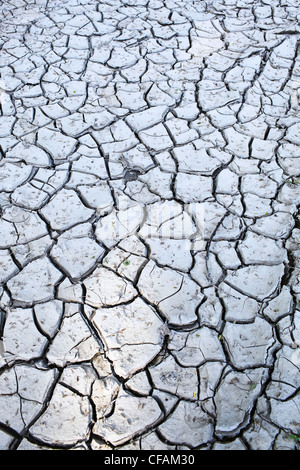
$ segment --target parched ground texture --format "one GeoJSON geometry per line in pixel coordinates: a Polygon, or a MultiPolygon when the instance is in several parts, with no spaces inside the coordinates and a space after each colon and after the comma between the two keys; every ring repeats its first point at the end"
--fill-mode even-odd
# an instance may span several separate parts
{"type": "Polygon", "coordinates": [[[175,450],[209,449],[242,450],[298,449],[300,437],[300,279],[299,275],[300,231],[297,210],[300,200],[300,115],[299,110],[300,66],[300,1],[294,0],[0,0],[0,426],[0,449],[175,450]]]}

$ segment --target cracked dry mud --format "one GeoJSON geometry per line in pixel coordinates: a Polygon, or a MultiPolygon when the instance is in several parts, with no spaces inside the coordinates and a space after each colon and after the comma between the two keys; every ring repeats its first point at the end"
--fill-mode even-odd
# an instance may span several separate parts
{"type": "Polygon", "coordinates": [[[0,0],[0,150],[0,449],[124,449],[187,450],[191,449],[234,450],[297,449],[300,436],[300,279],[299,275],[300,231],[297,207],[300,201],[299,157],[300,129],[299,99],[300,73],[299,0],[0,0]]]}

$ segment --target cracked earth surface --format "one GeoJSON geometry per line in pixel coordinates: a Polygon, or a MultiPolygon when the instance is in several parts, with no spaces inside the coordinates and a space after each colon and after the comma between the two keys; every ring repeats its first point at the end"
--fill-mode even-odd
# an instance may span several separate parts
{"type": "Polygon", "coordinates": [[[210,449],[240,450],[297,449],[300,432],[300,339],[299,278],[300,234],[297,207],[300,201],[299,157],[300,123],[298,90],[300,85],[299,29],[299,0],[50,0],[0,0],[0,90],[1,94],[0,129],[0,449],[142,449],[169,450],[210,449]]]}

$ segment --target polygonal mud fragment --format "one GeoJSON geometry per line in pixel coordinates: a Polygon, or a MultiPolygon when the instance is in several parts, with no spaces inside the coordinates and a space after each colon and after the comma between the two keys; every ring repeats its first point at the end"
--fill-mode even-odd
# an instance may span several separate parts
{"type": "Polygon", "coordinates": [[[196,400],[198,396],[198,380],[197,369],[193,367],[182,367],[178,365],[173,357],[169,355],[169,357],[157,365],[149,369],[153,383],[154,388],[158,389],[188,400],[196,400]]]}
{"type": "Polygon", "coordinates": [[[274,198],[277,191],[277,185],[274,181],[267,177],[263,174],[250,174],[252,175],[242,176],[241,190],[243,194],[248,192],[256,195],[260,197],[265,197],[267,194],[269,198],[274,198]]]}
{"type": "Polygon", "coordinates": [[[211,280],[210,275],[207,264],[206,256],[206,252],[204,251],[200,251],[195,255],[194,260],[195,260],[193,268],[191,271],[191,276],[202,288],[209,287],[213,285],[211,280]]]}
{"type": "Polygon", "coordinates": [[[275,399],[272,398],[270,401],[271,409],[270,417],[274,424],[283,427],[294,435],[297,436],[299,432],[300,413],[299,409],[300,401],[300,397],[299,393],[285,401],[278,400],[277,398],[275,399]]]}
{"type": "Polygon", "coordinates": [[[129,389],[130,390],[139,394],[139,395],[143,395],[146,396],[150,395],[152,387],[151,387],[146,371],[141,371],[136,374],[128,380],[127,379],[126,385],[129,389]]]}
{"type": "Polygon", "coordinates": [[[219,340],[218,335],[215,331],[207,327],[203,327],[201,328],[189,333],[179,332],[174,332],[171,338],[169,346],[170,349],[173,353],[180,365],[184,367],[198,366],[208,361],[214,360],[222,362],[225,362],[225,357],[220,340],[219,340]]]}
{"type": "Polygon", "coordinates": [[[21,186],[15,189],[12,195],[12,199],[14,203],[18,206],[23,207],[27,209],[33,210],[37,210],[45,203],[49,196],[45,191],[39,189],[34,187],[30,182],[26,184],[21,186]]]}
{"type": "Polygon", "coordinates": [[[35,325],[32,309],[17,308],[19,309],[12,309],[7,313],[4,329],[3,336],[4,358],[8,360],[18,360],[29,361],[41,357],[47,344],[47,338],[43,336],[35,325]]]}
{"type": "Polygon", "coordinates": [[[149,261],[142,272],[138,283],[138,287],[142,295],[151,302],[158,306],[161,311],[166,317],[171,324],[184,325],[194,322],[197,318],[195,310],[203,298],[200,287],[185,274],[181,274],[168,268],[159,268],[153,261],[149,261]]]}
{"type": "MultiPolygon", "coordinates": [[[[128,181],[126,185],[126,188],[124,192],[128,196],[135,201],[136,201],[142,205],[146,205],[159,201],[159,196],[150,190],[149,189],[148,185],[139,180],[135,181],[128,181]]],[[[169,189],[169,185],[167,183],[168,187],[169,189]]]]}
{"type": "Polygon", "coordinates": [[[221,301],[218,295],[218,291],[213,287],[207,287],[209,288],[203,289],[203,293],[206,299],[199,307],[197,312],[201,326],[206,326],[214,328],[218,331],[222,328],[223,320],[223,311],[224,309],[221,301]]]}
{"type": "Polygon", "coordinates": [[[170,416],[163,424],[159,426],[159,430],[163,437],[169,442],[174,444],[185,445],[193,448],[204,444],[210,441],[213,435],[213,419],[206,413],[202,409],[200,404],[182,400],[178,405],[174,412],[170,416]]]}
{"type": "Polygon", "coordinates": [[[15,263],[14,263],[8,250],[0,250],[0,283],[6,282],[7,280],[18,272],[18,269],[15,263]]]}
{"type": "MultiPolygon", "coordinates": [[[[213,240],[238,240],[242,233],[245,226],[245,222],[238,216],[234,214],[230,214],[225,216],[221,222],[214,235],[213,240]]],[[[231,205],[229,203],[229,208],[231,205]]]]}
{"type": "Polygon", "coordinates": [[[7,426],[14,431],[18,432],[22,431],[24,427],[24,423],[22,419],[21,412],[21,402],[20,397],[16,394],[12,395],[1,395],[0,398],[1,411],[6,413],[1,416],[2,413],[0,411],[0,418],[1,422],[5,422],[6,426],[7,426]]]}
{"type": "Polygon", "coordinates": [[[101,183],[94,186],[81,185],[77,187],[80,193],[82,200],[90,207],[97,210],[97,215],[104,215],[112,209],[113,204],[113,200],[112,195],[107,183],[101,183]]]}
{"type": "Polygon", "coordinates": [[[139,180],[147,184],[149,191],[164,199],[168,199],[172,198],[173,194],[171,190],[172,180],[172,174],[161,171],[157,166],[156,168],[152,169],[145,175],[139,176],[139,180]]]}
{"type": "Polygon", "coordinates": [[[246,135],[241,134],[241,133],[234,129],[234,127],[231,127],[223,131],[228,143],[226,147],[227,151],[240,158],[247,159],[249,156],[249,147],[250,137],[246,135]]]}
{"type": "MultiPolygon", "coordinates": [[[[168,201],[160,201],[153,204],[147,205],[145,208],[145,213],[146,217],[142,226],[138,233],[143,238],[149,240],[149,243],[164,242],[175,240],[182,241],[183,245],[181,246],[185,247],[184,242],[188,241],[201,234],[196,224],[191,218],[198,215],[197,210],[198,207],[188,205],[184,209],[178,202],[168,201]]],[[[201,216],[201,211],[199,215],[201,216]]]]}
{"type": "Polygon", "coordinates": [[[0,422],[8,426],[13,430],[19,432],[35,418],[41,410],[51,387],[56,376],[56,370],[46,370],[37,368],[33,366],[20,364],[11,369],[3,372],[0,376],[0,388],[1,392],[0,399],[0,422]]]}
{"type": "Polygon", "coordinates": [[[57,330],[60,324],[61,319],[63,312],[63,305],[61,301],[57,300],[35,305],[34,308],[34,312],[36,320],[41,331],[45,332],[45,336],[46,335],[53,337],[57,330]]]}
{"type": "Polygon", "coordinates": [[[225,86],[221,82],[216,88],[210,84],[208,80],[202,82],[202,86],[199,90],[199,102],[204,111],[209,111],[232,103],[240,99],[240,95],[238,91],[228,91],[225,86]]]}
{"type": "Polygon", "coordinates": [[[116,399],[113,415],[97,421],[92,431],[101,438],[115,446],[123,444],[139,434],[144,432],[157,424],[162,417],[162,412],[156,401],[151,397],[136,397],[124,393],[116,399]]]}
{"type": "MultiPolygon", "coordinates": [[[[107,173],[104,159],[101,156],[98,149],[93,150],[88,147],[85,151],[81,146],[78,152],[83,154],[77,159],[72,162],[72,172],[77,172],[82,173],[85,175],[92,175],[96,176],[102,180],[103,179],[107,178],[107,173]]],[[[106,182],[99,182],[99,190],[109,187],[106,182]]]]}
{"type": "Polygon", "coordinates": [[[225,317],[226,321],[246,323],[247,322],[252,322],[256,316],[259,311],[260,305],[257,301],[241,293],[234,289],[226,283],[221,283],[218,288],[218,292],[220,296],[223,300],[225,308],[225,317]]]}
{"type": "Polygon", "coordinates": [[[120,242],[119,245],[120,248],[128,252],[138,256],[145,257],[147,253],[147,250],[144,244],[136,235],[131,235],[133,236],[128,237],[120,242]]]}
{"type": "Polygon", "coordinates": [[[159,318],[154,310],[139,298],[127,305],[123,305],[112,308],[102,308],[97,310],[93,317],[93,321],[103,340],[107,351],[107,356],[112,362],[116,373],[122,377],[127,378],[137,371],[143,369],[161,350],[165,334],[164,324],[159,318]]]}
{"type": "Polygon", "coordinates": [[[252,157],[255,158],[263,160],[270,160],[273,156],[278,143],[270,140],[264,140],[256,138],[254,138],[252,145],[252,157]]]}
{"type": "Polygon", "coordinates": [[[241,265],[241,261],[236,252],[235,247],[235,242],[229,241],[219,241],[213,242],[210,246],[210,251],[217,255],[218,262],[225,268],[230,269],[237,269],[241,265]]]}
{"type": "Polygon", "coordinates": [[[238,324],[227,322],[222,334],[227,346],[229,354],[235,366],[240,369],[261,366],[265,364],[271,364],[272,357],[271,354],[276,343],[273,334],[272,328],[268,322],[258,317],[257,317],[253,323],[243,324],[238,324]]]}
{"type": "Polygon", "coordinates": [[[89,328],[83,319],[75,304],[74,305],[74,311],[71,316],[66,316],[64,317],[59,330],[52,341],[48,349],[47,356],[48,361],[62,367],[69,363],[75,363],[90,360],[99,352],[99,344],[93,336],[89,328]]]}
{"type": "Polygon", "coordinates": [[[76,112],[71,115],[62,118],[58,120],[56,120],[57,124],[57,127],[63,131],[63,133],[74,138],[76,138],[85,132],[86,132],[90,125],[84,121],[83,115],[80,113],[76,113],[76,112]]]}
{"type": "Polygon", "coordinates": [[[132,114],[126,119],[127,123],[137,132],[139,132],[145,129],[152,127],[157,124],[163,120],[163,116],[167,113],[168,109],[166,106],[152,106],[152,107],[144,111],[132,114]]]}
{"type": "MultiPolygon", "coordinates": [[[[143,108],[147,105],[146,101],[144,99],[144,95],[140,88],[139,84],[131,83],[120,83],[122,84],[117,84],[118,88],[117,95],[118,100],[121,102],[123,108],[127,108],[134,112],[139,110],[143,108]]],[[[129,69],[133,70],[135,66],[129,69]]],[[[160,104],[165,104],[163,103],[157,103],[160,104]]]]}
{"type": "Polygon", "coordinates": [[[45,256],[30,263],[14,277],[8,281],[8,286],[15,304],[19,306],[27,306],[32,305],[36,302],[44,302],[54,298],[54,285],[61,279],[62,275],[45,256]]]}
{"type": "Polygon", "coordinates": [[[261,264],[270,265],[279,264],[286,260],[287,256],[286,254],[286,250],[282,247],[282,243],[273,240],[265,237],[259,236],[258,234],[248,231],[246,236],[241,243],[239,241],[238,249],[240,253],[245,264],[261,264]]]}
{"type": "Polygon", "coordinates": [[[176,182],[175,186],[176,196],[185,203],[190,203],[203,202],[211,197],[212,193],[212,178],[205,176],[192,174],[182,173],[178,173],[176,177],[176,182]]]}
{"type": "Polygon", "coordinates": [[[136,205],[123,210],[117,211],[113,210],[110,214],[105,217],[101,218],[97,224],[95,232],[96,237],[99,242],[110,248],[116,245],[120,241],[134,234],[139,228],[144,216],[143,205],[136,205]]]}
{"type": "Polygon", "coordinates": [[[278,428],[274,425],[266,420],[261,418],[261,416],[257,416],[259,417],[254,417],[253,423],[251,424],[250,428],[243,433],[243,436],[246,440],[251,449],[264,450],[273,450],[274,441],[278,435],[278,428]]]}
{"type": "Polygon", "coordinates": [[[178,170],[185,173],[192,174],[198,173],[204,175],[212,175],[217,168],[221,166],[220,160],[209,155],[206,149],[195,149],[194,144],[188,144],[181,147],[175,148],[174,155],[178,163],[178,170]]]}
{"type": "Polygon", "coordinates": [[[53,230],[65,230],[79,223],[85,222],[93,215],[94,211],[85,207],[78,196],[75,191],[71,190],[62,189],[51,200],[41,211],[42,215],[46,218],[53,230]]]}
{"type": "Polygon", "coordinates": [[[112,306],[127,302],[137,296],[137,292],[130,282],[120,277],[113,272],[103,267],[99,267],[83,282],[86,289],[86,295],[85,297],[86,303],[94,307],[99,308],[106,306],[112,306]]]}
{"type": "Polygon", "coordinates": [[[149,152],[144,145],[139,144],[134,148],[129,150],[123,153],[123,158],[126,163],[127,167],[136,169],[137,170],[146,171],[154,167],[154,163],[152,158],[149,152]]]}
{"type": "Polygon", "coordinates": [[[32,165],[36,167],[47,167],[50,163],[50,159],[48,154],[43,150],[37,146],[31,145],[25,142],[20,142],[20,143],[13,148],[13,149],[8,152],[6,156],[9,161],[13,161],[20,162],[22,161],[29,165],[32,165]]]}
{"type": "Polygon", "coordinates": [[[261,218],[256,221],[254,225],[250,228],[255,232],[270,238],[277,239],[283,239],[287,238],[294,227],[295,223],[293,216],[287,212],[278,212],[261,218]]]}
{"type": "Polygon", "coordinates": [[[83,301],[83,294],[82,285],[78,283],[76,284],[72,284],[70,280],[67,278],[59,285],[57,294],[58,298],[59,299],[68,302],[82,303],[83,301]]]}
{"type": "Polygon", "coordinates": [[[151,106],[157,106],[162,105],[171,106],[175,104],[175,99],[167,93],[161,90],[158,85],[154,83],[151,87],[149,91],[148,90],[147,99],[148,101],[151,106]]]}
{"type": "Polygon", "coordinates": [[[32,167],[24,164],[25,163],[10,163],[6,161],[2,162],[0,168],[0,191],[12,191],[28,179],[32,171],[32,167]]]}
{"type": "Polygon", "coordinates": [[[131,254],[116,247],[107,255],[103,261],[104,266],[108,267],[122,276],[131,281],[134,282],[140,271],[142,267],[146,264],[147,260],[145,257],[131,254]]]}
{"type": "Polygon", "coordinates": [[[97,418],[98,420],[103,418],[111,412],[114,404],[114,402],[117,397],[120,390],[121,386],[117,379],[113,375],[105,378],[99,379],[94,381],[92,388],[92,392],[91,397],[96,409],[97,418]]]}
{"type": "Polygon", "coordinates": [[[284,267],[282,263],[278,265],[271,266],[261,265],[251,265],[247,267],[242,267],[235,271],[229,271],[224,281],[237,290],[242,292],[244,295],[248,295],[261,301],[269,297],[275,291],[279,284],[284,273],[284,267]]]}
{"type": "Polygon", "coordinates": [[[217,188],[216,188],[218,193],[229,194],[235,195],[238,191],[238,186],[239,180],[238,175],[233,172],[228,168],[224,168],[218,175],[216,180],[217,182],[217,188]]]}
{"type": "Polygon", "coordinates": [[[51,256],[54,261],[59,264],[62,269],[73,279],[79,279],[90,271],[104,253],[104,249],[98,245],[95,241],[88,237],[69,239],[64,239],[64,237],[60,237],[57,245],[55,245],[51,251],[51,256]]]}
{"type": "Polygon", "coordinates": [[[50,402],[46,410],[30,429],[30,434],[34,437],[47,444],[67,446],[76,444],[78,442],[82,441],[88,436],[90,424],[92,420],[92,408],[88,398],[75,393],[68,388],[58,384],[55,389],[50,402]]]}
{"type": "Polygon", "coordinates": [[[290,290],[287,286],[283,286],[283,287],[279,295],[270,301],[263,311],[264,315],[268,317],[271,321],[276,322],[281,318],[291,313],[292,308],[293,304],[293,298],[290,292],[290,290]]]}
{"type": "Polygon", "coordinates": [[[213,360],[206,363],[199,367],[199,401],[206,400],[215,396],[216,389],[218,385],[223,371],[225,367],[225,364],[220,362],[220,363],[213,360]]]}
{"type": "Polygon", "coordinates": [[[45,402],[57,375],[57,369],[45,369],[27,365],[17,365],[15,368],[18,390],[21,400],[21,413],[25,424],[28,425],[31,421],[34,415],[40,411],[45,402]]]}
{"type": "Polygon", "coordinates": [[[17,241],[18,237],[16,231],[15,226],[11,223],[2,219],[0,219],[0,230],[1,234],[0,247],[3,248],[8,248],[15,244],[17,241]]]}
{"type": "Polygon", "coordinates": [[[83,363],[82,365],[80,364],[71,365],[64,368],[63,372],[60,378],[60,383],[63,385],[68,386],[72,388],[79,393],[83,395],[90,396],[92,388],[94,382],[97,378],[96,372],[91,365],[83,363]]]}
{"type": "Polygon", "coordinates": [[[15,206],[12,206],[7,208],[4,212],[2,217],[4,220],[3,222],[5,235],[10,235],[9,239],[12,239],[13,235],[13,229],[9,230],[9,227],[4,223],[5,221],[10,222],[14,229],[14,231],[17,236],[16,243],[19,244],[26,244],[32,241],[48,235],[48,230],[46,225],[44,221],[34,212],[20,208],[15,206]]]}
{"type": "Polygon", "coordinates": [[[294,349],[284,345],[283,348],[277,353],[275,365],[272,375],[272,379],[267,388],[266,393],[268,397],[280,400],[286,400],[294,395],[299,388],[300,376],[299,372],[300,370],[300,365],[299,354],[296,348],[294,349]]]}
{"type": "Polygon", "coordinates": [[[249,369],[244,372],[229,371],[225,374],[220,383],[214,398],[216,409],[216,431],[217,435],[225,436],[234,435],[243,427],[249,423],[251,411],[257,398],[261,392],[261,387],[264,380],[264,375],[266,376],[266,370],[257,368],[258,369],[249,369]]]}
{"type": "Polygon", "coordinates": [[[110,58],[107,64],[111,67],[119,69],[120,68],[125,67],[125,68],[129,67],[133,65],[137,62],[137,59],[135,55],[127,51],[122,47],[114,47],[110,58]]]}
{"type": "MultiPolygon", "coordinates": [[[[296,178],[295,179],[291,179],[289,183],[282,186],[279,192],[278,197],[278,201],[288,205],[298,205],[300,201],[300,191],[299,180],[300,179],[296,178]]],[[[296,169],[295,173],[298,174],[298,169],[296,169]]]]}
{"type": "Polygon", "coordinates": [[[34,177],[31,181],[31,185],[36,188],[46,193],[50,196],[52,196],[63,187],[66,182],[69,178],[68,166],[63,165],[56,170],[42,168],[38,170],[34,177]]]}
{"type": "Polygon", "coordinates": [[[168,119],[165,124],[172,136],[174,140],[175,144],[179,145],[181,144],[185,144],[194,140],[198,138],[198,134],[196,130],[194,129],[190,129],[187,122],[185,120],[177,119],[168,119]]]}
{"type": "Polygon", "coordinates": [[[193,259],[191,255],[192,243],[188,240],[160,239],[150,238],[145,240],[151,251],[150,257],[152,258],[160,265],[171,267],[173,269],[178,269],[179,271],[188,272],[191,267],[193,263],[193,259]]]}
{"type": "Polygon", "coordinates": [[[74,138],[66,136],[60,132],[51,130],[46,128],[42,128],[42,129],[38,131],[37,141],[40,146],[50,153],[55,162],[56,161],[65,160],[75,149],[76,145],[76,141],[74,138]]]}
{"type": "Polygon", "coordinates": [[[291,142],[298,145],[300,144],[300,140],[299,136],[300,130],[300,126],[299,122],[297,122],[289,127],[285,138],[290,142],[291,142]]]}
{"type": "Polygon", "coordinates": [[[254,218],[264,217],[270,213],[272,213],[271,199],[264,197],[260,197],[254,194],[250,193],[246,193],[243,198],[245,209],[244,215],[248,217],[256,217],[254,218]]]}
{"type": "Polygon", "coordinates": [[[165,150],[174,146],[165,127],[161,123],[154,126],[139,133],[139,136],[145,146],[152,150],[156,151],[165,150]]]}
{"type": "MultiPolygon", "coordinates": [[[[0,119],[0,137],[10,136],[12,128],[16,120],[15,117],[11,116],[1,116],[0,119]]],[[[2,87],[3,86],[2,84],[2,80],[1,83],[2,87]]]]}

